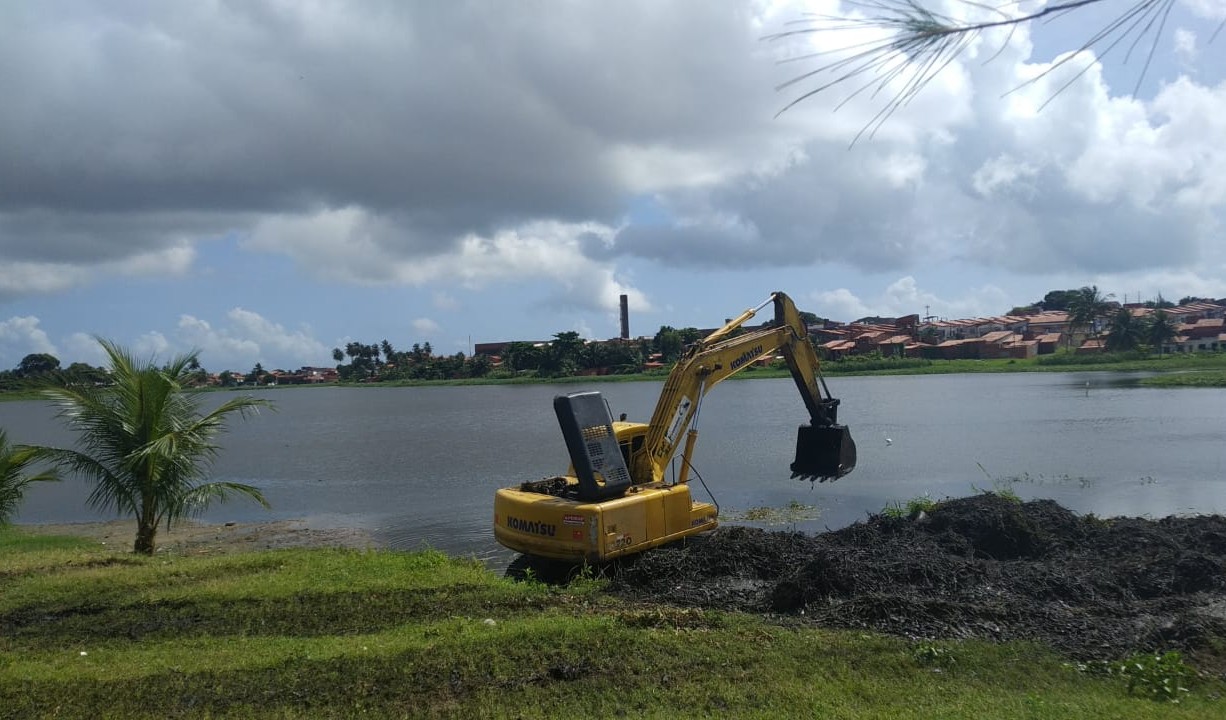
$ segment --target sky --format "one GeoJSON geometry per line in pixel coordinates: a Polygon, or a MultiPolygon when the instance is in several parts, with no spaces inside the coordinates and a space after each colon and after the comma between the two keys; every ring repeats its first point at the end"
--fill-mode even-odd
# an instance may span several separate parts
{"type": "MultiPolygon", "coordinates": [[[[661,325],[710,327],[782,289],[803,309],[838,321],[916,313],[952,318],[998,315],[1057,290],[1092,284],[1120,300],[1226,296],[1226,30],[1226,0],[1175,0],[1166,21],[1146,35],[1058,62],[1131,5],[1112,0],[1043,23],[983,33],[870,135],[860,135],[909,77],[861,76],[886,86],[857,93],[860,81],[835,85],[780,113],[790,101],[832,79],[829,73],[778,88],[879,32],[855,27],[769,40],[807,18],[859,13],[834,1],[696,0],[403,2],[399,0],[67,0],[0,4],[0,369],[14,369],[27,353],[48,352],[67,363],[104,364],[97,336],[159,358],[195,349],[210,371],[332,365],[331,350],[351,342],[429,343],[440,353],[470,352],[474,342],[547,339],[568,330],[593,340],[617,337],[619,295],[629,296],[631,335],[654,335],[661,325]]],[[[983,6],[930,3],[953,17],[983,17],[983,6]]]]}

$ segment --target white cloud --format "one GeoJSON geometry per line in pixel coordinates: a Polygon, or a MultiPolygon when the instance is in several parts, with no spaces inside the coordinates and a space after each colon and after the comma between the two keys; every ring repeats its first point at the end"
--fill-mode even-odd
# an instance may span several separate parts
{"type": "Polygon", "coordinates": [[[421,335],[431,336],[437,333],[441,327],[432,319],[421,317],[413,320],[411,324],[414,330],[421,335]]]}
{"type": "Polygon", "coordinates": [[[319,365],[330,356],[330,350],[306,330],[290,330],[252,311],[241,308],[233,308],[226,314],[227,326],[217,327],[205,320],[189,315],[181,315],[177,335],[185,344],[201,350],[201,363],[207,367],[217,366],[232,369],[246,369],[258,362],[269,368],[295,369],[305,365],[319,365]]]}
{"type": "Polygon", "coordinates": [[[1190,8],[1196,15],[1212,20],[1219,20],[1226,19],[1226,0],[1182,0],[1183,4],[1190,8]]]}
{"type": "MultiPolygon", "coordinates": [[[[412,239],[410,229],[399,227],[393,218],[355,207],[324,209],[307,214],[267,218],[259,223],[244,243],[249,249],[287,254],[326,279],[363,283],[420,285],[449,283],[476,290],[497,283],[520,283],[542,279],[553,281],[558,296],[568,303],[593,308],[616,307],[619,294],[628,293],[640,309],[650,306],[643,294],[616,279],[613,266],[585,255],[585,245],[609,243],[615,229],[597,222],[569,223],[554,221],[532,221],[488,235],[469,234],[442,245],[429,247],[412,239]]],[[[455,302],[447,294],[436,295],[436,307],[455,302]]]]}
{"type": "Polygon", "coordinates": [[[170,342],[161,332],[151,331],[140,336],[133,344],[131,349],[133,354],[138,357],[145,357],[149,358],[156,357],[165,361],[171,353],[172,347],[170,342]]]}
{"type": "Polygon", "coordinates": [[[112,269],[121,274],[141,276],[175,276],[185,274],[192,266],[196,257],[196,249],[185,240],[180,240],[173,245],[135,254],[102,267],[100,271],[104,273],[112,269]]]}
{"type": "Polygon", "coordinates": [[[236,335],[254,340],[259,343],[261,356],[267,359],[287,358],[291,359],[300,358],[303,364],[328,355],[330,350],[311,335],[309,329],[290,330],[279,324],[268,320],[257,313],[240,308],[235,308],[226,313],[233,326],[233,331],[236,335]]]}
{"type": "Polygon", "coordinates": [[[863,299],[845,288],[811,294],[807,299],[817,315],[840,321],[848,321],[868,316],[898,317],[913,314],[927,314],[949,318],[963,318],[1000,315],[1009,308],[1006,292],[990,284],[968,289],[959,297],[945,297],[921,288],[912,276],[904,276],[890,284],[877,296],[863,299]]]}
{"type": "Polygon", "coordinates": [[[433,306],[438,309],[449,311],[458,309],[460,305],[459,301],[449,293],[438,291],[433,294],[432,299],[433,306]]]}
{"type": "Polygon", "coordinates": [[[1186,28],[1179,28],[1174,31],[1172,37],[1175,54],[1185,72],[1195,74],[1195,63],[1198,57],[1197,38],[1196,33],[1186,28]]]}
{"type": "Polygon", "coordinates": [[[0,347],[7,347],[12,351],[4,354],[23,357],[28,354],[37,353],[45,353],[58,356],[58,351],[46,333],[40,326],[40,318],[33,316],[15,316],[0,322],[0,347]]]}
{"type": "Polygon", "coordinates": [[[70,334],[64,341],[68,362],[82,362],[96,367],[109,365],[109,359],[105,351],[96,339],[91,335],[80,332],[70,334]]]}
{"type": "Polygon", "coordinates": [[[87,273],[82,269],[53,263],[33,262],[0,262],[0,300],[11,297],[58,292],[80,284],[86,279],[87,273]]]}
{"type": "Polygon", "coordinates": [[[839,321],[846,321],[867,316],[873,314],[872,310],[847,288],[838,288],[834,290],[816,293],[810,297],[813,307],[813,312],[821,317],[839,321]]]}
{"type": "Polygon", "coordinates": [[[1036,189],[1032,183],[1039,170],[1034,164],[1003,154],[987,159],[974,173],[971,179],[974,190],[985,197],[1012,192],[1019,193],[1023,198],[1032,197],[1036,189]]]}

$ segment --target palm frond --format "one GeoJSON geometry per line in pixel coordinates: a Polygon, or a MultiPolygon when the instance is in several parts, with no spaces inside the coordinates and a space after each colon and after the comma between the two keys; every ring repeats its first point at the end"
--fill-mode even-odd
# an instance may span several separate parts
{"type": "Polygon", "coordinates": [[[18,507],[28,486],[37,482],[59,481],[59,477],[54,469],[29,472],[30,466],[41,459],[37,448],[21,445],[10,445],[6,430],[0,429],[0,525],[7,523],[18,507]]]}
{"type": "MultiPolygon", "coordinates": [[[[913,100],[930,82],[966,51],[970,44],[986,30],[1016,27],[1039,20],[1061,16],[1104,0],[1068,0],[1054,3],[1032,13],[1008,12],[1014,2],[996,7],[968,0],[962,3],[990,14],[987,20],[964,20],[935,12],[915,0],[870,0],[846,3],[859,12],[855,15],[837,16],[813,15],[788,23],[785,30],[764,37],[769,41],[782,41],[809,34],[872,30],[888,33],[884,39],[861,42],[819,52],[808,52],[780,61],[785,63],[822,57],[834,58],[777,86],[778,91],[824,78],[786,103],[776,116],[807,100],[838,87],[848,87],[848,92],[836,105],[836,110],[866,92],[873,98],[887,94],[881,109],[874,115],[853,142],[866,133],[871,137],[890,117],[913,100]]],[[[1139,45],[1148,41],[1148,50],[1133,93],[1139,92],[1176,0],[1135,0],[1125,11],[1095,33],[1077,49],[1054,62],[1039,75],[1004,93],[1012,92],[1043,79],[1085,53],[1095,51],[1101,59],[1126,43],[1125,63],[1139,45]]],[[[1050,94],[1043,106],[1050,102],[1092,67],[1090,62],[1050,94]]],[[[987,61],[999,56],[1008,43],[1011,33],[987,61]]]]}
{"type": "Polygon", "coordinates": [[[225,503],[234,495],[242,495],[258,503],[267,510],[271,506],[258,488],[246,484],[227,481],[217,481],[194,486],[182,496],[182,502],[175,504],[173,512],[168,511],[165,518],[168,522],[186,517],[199,515],[215,502],[225,503]]]}

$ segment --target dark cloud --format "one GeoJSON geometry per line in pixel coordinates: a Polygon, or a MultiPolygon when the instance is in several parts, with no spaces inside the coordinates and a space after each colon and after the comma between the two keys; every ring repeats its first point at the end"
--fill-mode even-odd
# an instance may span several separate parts
{"type": "MultiPolygon", "coordinates": [[[[606,152],[618,144],[700,147],[745,127],[744,89],[769,97],[769,84],[753,81],[752,41],[742,12],[695,12],[701,4],[403,3],[389,1],[335,6],[242,2],[178,6],[155,2],[6,5],[0,30],[1,96],[8,98],[0,127],[0,212],[27,235],[64,236],[57,214],[124,214],[137,229],[170,212],[273,213],[355,205],[403,223],[412,238],[482,233],[534,218],[615,220],[627,193],[606,152]]],[[[94,241],[126,253],[122,239],[102,232],[94,241]]]]}
{"type": "MultiPolygon", "coordinates": [[[[1222,204],[1171,199],[1209,173],[1161,166],[1164,145],[1151,165],[1136,160],[1103,168],[1110,177],[1177,177],[1151,201],[1134,200],[1127,189],[1098,192],[1075,183],[1070,168],[1088,145],[1107,155],[1116,145],[1099,137],[1105,128],[1159,124],[1110,101],[1099,75],[1091,71],[1037,119],[1007,109],[1033,89],[1041,100],[1067,79],[1058,74],[1003,101],[995,89],[1021,87],[1026,47],[1019,39],[991,63],[956,67],[890,120],[878,137],[847,149],[865,111],[853,102],[834,116],[823,98],[772,120],[786,98],[771,87],[789,72],[773,68],[750,4],[670,3],[443,2],[277,3],[254,0],[180,4],[133,2],[8,3],[0,11],[0,260],[86,265],[116,261],[199,238],[253,230],[269,219],[328,217],[328,211],[360,208],[347,239],[397,260],[450,254],[465,235],[487,236],[537,220],[623,226],[612,245],[596,234],[578,241],[585,255],[606,264],[631,255],[679,267],[777,267],[839,262],[870,271],[900,271],[950,258],[1027,273],[1188,266],[1202,250],[1222,204]],[[980,192],[974,179],[986,162],[1006,154],[1034,164],[1033,174],[980,192]],[[644,222],[626,209],[649,194],[661,215],[644,222]]],[[[382,257],[370,256],[337,277],[397,278],[382,257]]],[[[1163,109],[1164,119],[1217,117],[1172,100],[1163,109]]],[[[1186,164],[1208,166],[1206,151],[1181,148],[1186,164]]],[[[261,247],[284,253],[294,240],[288,236],[261,247]]]]}

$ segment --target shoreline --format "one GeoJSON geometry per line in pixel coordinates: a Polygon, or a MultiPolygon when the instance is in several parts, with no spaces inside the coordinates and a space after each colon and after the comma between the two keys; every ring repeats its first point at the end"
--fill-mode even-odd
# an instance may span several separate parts
{"type": "MultiPolygon", "coordinates": [[[[176,524],[170,531],[160,526],[156,539],[156,554],[202,555],[225,554],[273,549],[308,548],[378,549],[382,547],[368,531],[355,528],[339,528],[319,529],[309,528],[305,520],[285,520],[262,522],[239,522],[211,523],[189,520],[176,524]]],[[[84,538],[123,552],[131,552],[135,540],[136,524],[132,518],[119,520],[37,524],[14,523],[11,528],[33,535],[58,535],[84,538]]]]}

